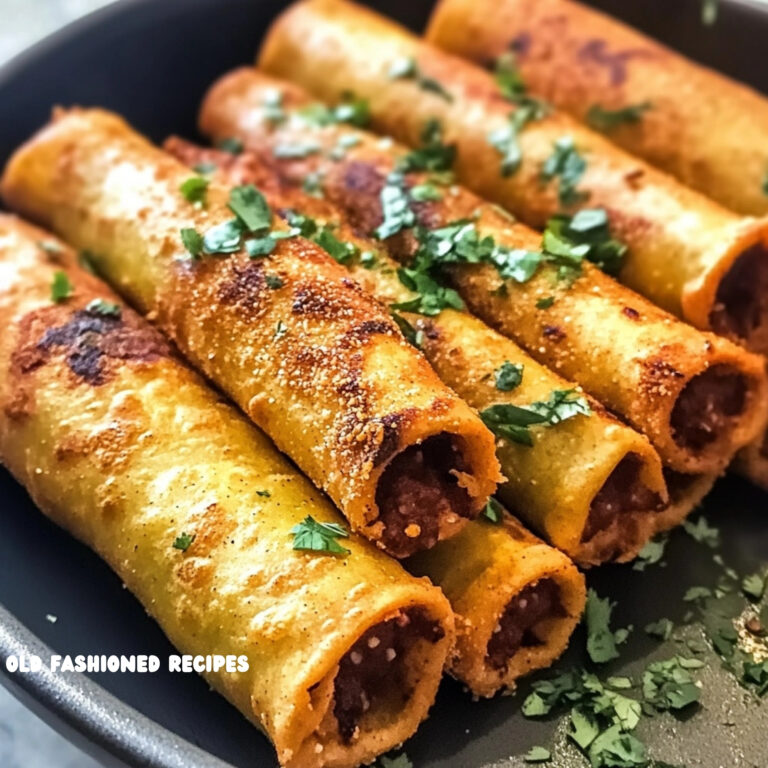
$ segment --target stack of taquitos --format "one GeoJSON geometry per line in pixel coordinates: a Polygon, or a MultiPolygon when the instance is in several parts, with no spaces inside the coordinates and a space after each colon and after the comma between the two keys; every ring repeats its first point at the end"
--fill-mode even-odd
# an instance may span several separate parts
{"type": "MultiPolygon", "coordinates": [[[[768,172],[768,100],[761,94],[688,59],[613,18],[572,0],[440,0],[432,16],[426,36],[430,42],[481,64],[491,63],[500,55],[512,51],[520,76],[530,91],[607,134],[613,142],[666,171],[729,208],[745,214],[760,215],[768,213],[765,179],[768,172]]],[[[762,269],[761,278],[768,281],[768,271],[762,269]]]]}
{"type": "MultiPolygon", "coordinates": [[[[525,86],[576,117],[593,121],[602,111],[630,117],[610,123],[606,134],[614,142],[734,210],[755,215],[768,213],[765,183],[768,173],[768,99],[752,90],[692,62],[616,20],[570,0],[440,0],[431,20],[427,36],[432,43],[482,64],[512,50],[525,86]],[[640,111],[630,112],[636,105],[644,105],[640,111]]],[[[768,304],[768,260],[763,247],[756,247],[739,259],[723,281],[720,291],[740,314],[744,337],[757,336],[768,304]]],[[[768,434],[763,434],[740,453],[735,468],[763,487],[768,489],[768,434]]],[[[765,352],[764,344],[754,343],[765,352]]]]}
{"type": "Polygon", "coordinates": [[[453,620],[447,599],[426,580],[411,577],[396,562],[356,535],[341,539],[348,557],[293,550],[291,529],[308,517],[338,526],[343,520],[328,502],[259,432],[176,358],[162,335],[123,305],[107,287],[75,265],[76,255],[46,233],[0,214],[0,425],[0,458],[45,513],[99,553],[152,614],[175,645],[184,653],[246,656],[249,668],[206,673],[207,680],[271,738],[283,766],[352,768],[407,739],[429,712],[453,638],[453,620]],[[52,302],[52,285],[58,271],[68,276],[52,302]]]}
{"type": "MultiPolygon", "coordinates": [[[[675,524],[711,485],[711,480],[692,482],[683,497],[666,506],[660,460],[646,439],[608,414],[602,407],[592,401],[590,416],[577,415],[552,427],[534,430],[530,446],[499,437],[496,450],[507,482],[500,487],[499,495],[529,526],[582,565],[593,565],[611,559],[630,560],[655,531],[675,524]]],[[[345,224],[343,212],[326,201],[303,193],[290,173],[292,166],[267,154],[243,153],[235,156],[219,150],[202,149],[179,139],[170,139],[164,147],[190,167],[205,168],[229,184],[256,183],[273,207],[291,219],[297,214],[310,219],[320,232],[331,228],[337,242],[353,245],[353,251],[343,257],[343,263],[364,288],[386,305],[399,307],[403,317],[421,333],[420,346],[442,380],[479,411],[505,403],[522,407],[549,399],[553,392],[569,391],[574,386],[542,367],[513,342],[465,312],[449,308],[418,315],[418,293],[406,287],[398,277],[397,263],[387,256],[381,243],[360,237],[345,224]],[[500,389],[495,377],[507,366],[516,366],[516,381],[500,389]]],[[[261,78],[265,88],[274,89],[277,81],[261,78]]]]}
{"type": "Polygon", "coordinates": [[[600,206],[607,211],[614,234],[629,247],[619,274],[621,281],[695,326],[743,341],[758,352],[768,350],[768,306],[764,294],[768,239],[768,224],[735,215],[623,151],[569,117],[515,96],[508,101],[490,73],[425,43],[391,21],[345,0],[309,0],[291,6],[273,25],[261,50],[260,65],[269,73],[296,81],[324,100],[336,101],[347,90],[369,100],[374,127],[412,145],[419,143],[426,121],[437,118],[442,124],[445,142],[457,146],[455,169],[460,179],[476,192],[503,205],[530,226],[543,229],[550,217],[561,210],[600,206]]]}
{"type": "MultiPolygon", "coordinates": [[[[195,653],[246,654],[254,674],[237,679],[222,673],[210,679],[251,719],[257,718],[275,743],[282,762],[293,765],[353,765],[409,737],[430,706],[453,627],[437,590],[406,576],[399,567],[355,537],[340,542],[351,554],[343,563],[333,555],[304,555],[291,550],[290,529],[309,514],[319,522],[338,524],[338,515],[257,431],[221,402],[171,355],[167,341],[118,303],[108,289],[73,266],[74,254],[44,233],[5,215],[0,218],[0,266],[9,290],[0,297],[0,315],[13,334],[0,355],[0,386],[6,419],[0,419],[0,456],[50,516],[97,550],[118,571],[180,648],[195,653]],[[57,306],[50,301],[52,276],[65,267],[73,286],[72,296],[57,306]],[[66,474],[81,478],[77,489],[63,495],[58,486],[66,474]],[[34,439],[43,447],[26,464],[21,458],[34,439]],[[173,548],[175,536],[187,536],[185,553],[173,548]],[[253,708],[247,705],[255,681],[253,708]]],[[[460,638],[450,654],[452,670],[478,694],[489,695],[529,670],[550,664],[563,651],[584,607],[584,578],[563,554],[543,544],[510,519],[498,526],[473,521],[458,537],[460,560],[441,581],[460,615],[460,638]]]]}
{"type": "MultiPolygon", "coordinates": [[[[581,266],[581,274],[568,285],[557,282],[558,266],[543,264],[526,283],[502,278],[492,265],[466,264],[450,267],[450,277],[471,308],[490,324],[520,342],[532,356],[575,382],[647,435],[671,471],[687,473],[716,473],[724,469],[735,451],[760,433],[766,414],[765,377],[761,360],[724,339],[692,329],[616,283],[590,264],[581,266]]],[[[328,200],[339,207],[358,231],[368,234],[382,222],[382,191],[407,152],[401,147],[337,122],[319,124],[307,117],[309,98],[301,89],[244,68],[224,77],[208,93],[201,112],[201,130],[216,139],[232,136],[271,156],[275,171],[298,184],[313,176],[328,200]],[[280,93],[283,120],[270,120],[267,94],[280,93]],[[292,157],[282,147],[314,145],[315,151],[292,157]],[[334,149],[345,141],[349,145],[342,154],[334,149]]],[[[541,238],[463,188],[453,185],[437,189],[431,200],[410,201],[416,224],[433,231],[452,226],[457,220],[473,221],[480,237],[491,236],[496,244],[511,252],[537,251],[541,238]]],[[[384,243],[399,260],[408,261],[414,253],[414,237],[405,229],[384,243]]],[[[404,190],[434,185],[431,172],[407,172],[402,175],[404,190]]]]}
{"type": "Polygon", "coordinates": [[[299,237],[287,237],[284,223],[274,221],[256,189],[242,188],[238,195],[214,184],[207,189],[203,206],[184,198],[181,187],[191,174],[185,167],[137,135],[120,118],[99,110],[67,111],[14,155],[3,176],[2,191],[6,202],[33,219],[46,224],[77,247],[90,251],[100,273],[167,332],[189,360],[223,388],[337,504],[354,528],[397,557],[411,554],[455,533],[481,511],[500,476],[492,436],[474,412],[438,379],[424,358],[405,341],[388,313],[361,289],[323,249],[299,237]],[[243,248],[274,248],[269,261],[247,256],[243,248]]]}

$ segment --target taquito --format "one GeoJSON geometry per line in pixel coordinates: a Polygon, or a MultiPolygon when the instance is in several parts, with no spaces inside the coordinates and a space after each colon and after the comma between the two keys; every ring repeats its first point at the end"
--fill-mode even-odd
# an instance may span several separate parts
{"type": "Polygon", "coordinates": [[[647,436],[670,468],[684,473],[716,473],[725,467],[736,450],[756,437],[766,418],[766,385],[762,360],[723,338],[691,328],[619,284],[586,261],[569,280],[560,279],[561,264],[541,259],[542,237],[458,185],[439,186],[432,171],[398,171],[412,154],[401,146],[344,124],[309,119],[311,103],[305,91],[247,68],[228,74],[212,87],[204,100],[200,120],[202,132],[214,138],[234,137],[270,156],[276,172],[306,187],[309,178],[329,201],[340,207],[355,229],[367,235],[394,217],[383,208],[383,196],[396,189],[412,217],[400,231],[384,240],[387,249],[406,264],[431,236],[450,255],[468,243],[478,253],[490,239],[494,263],[459,263],[456,256],[446,266],[447,274],[473,312],[527,349],[534,358],[584,389],[647,436]],[[504,261],[518,256],[540,258],[541,263],[521,279],[516,272],[505,272],[504,261]],[[282,120],[272,120],[269,102],[278,93],[282,120]],[[286,152],[285,147],[317,147],[316,151],[300,154],[286,152]],[[444,233],[468,233],[458,246],[444,233]],[[418,190],[430,192],[415,201],[418,190]],[[398,173],[398,185],[392,185],[393,173],[398,173]]]}
{"type": "Polygon", "coordinates": [[[735,211],[756,216],[768,213],[766,178],[768,171],[768,100],[756,91],[688,59],[613,18],[572,0],[439,0],[425,36],[431,43],[484,65],[512,51],[524,84],[535,94],[608,135],[612,141],[735,211]]]}
{"type": "MultiPolygon", "coordinates": [[[[595,402],[590,402],[590,415],[578,414],[549,427],[535,428],[528,445],[500,435],[497,441],[497,453],[506,482],[498,489],[499,498],[534,530],[582,565],[593,565],[613,559],[624,561],[631,559],[657,529],[665,508],[666,495],[660,459],[645,437],[618,421],[595,402]]],[[[225,184],[253,183],[262,190],[272,207],[296,221],[296,213],[309,220],[318,232],[332,232],[338,252],[349,254],[343,261],[356,281],[385,305],[399,307],[402,318],[419,334],[419,345],[442,380],[481,413],[504,404],[522,407],[550,400],[555,392],[575,391],[576,387],[543,367],[510,340],[463,311],[447,308],[426,315],[418,313],[419,293],[406,287],[398,277],[398,266],[379,243],[359,236],[345,223],[343,213],[328,201],[310,196],[280,177],[281,164],[272,163],[271,157],[248,152],[236,156],[217,150],[205,149],[173,137],[165,143],[165,149],[190,167],[206,167],[225,184]],[[497,376],[507,370],[515,380],[499,384],[497,376]]]]}
{"type": "Polygon", "coordinates": [[[431,706],[452,641],[453,619],[447,599],[427,581],[409,576],[398,563],[357,535],[334,539],[340,553],[298,550],[291,530],[312,520],[343,534],[342,518],[327,501],[261,433],[177,359],[165,337],[120,302],[105,285],[76,266],[76,255],[49,235],[5,214],[0,217],[0,323],[0,458],[46,515],[92,548],[105,559],[183,653],[243,656],[248,666],[207,672],[205,679],[272,739],[281,764],[293,768],[352,768],[397,745],[412,734],[431,706]]]}
{"type": "Polygon", "coordinates": [[[480,521],[472,521],[457,536],[411,558],[407,567],[414,572],[427,575],[441,587],[454,609],[456,625],[456,643],[448,667],[451,674],[466,684],[475,696],[489,697],[501,690],[512,690],[519,678],[534,671],[549,667],[564,651],[583,611],[586,595],[584,577],[567,557],[530,534],[516,519],[499,511],[501,518],[497,525],[480,521]]]}
{"type": "Polygon", "coordinates": [[[598,207],[607,212],[613,233],[628,249],[617,269],[620,280],[655,303],[700,328],[736,339],[757,351],[768,351],[768,221],[759,221],[734,214],[622,150],[566,114],[553,111],[527,97],[507,99],[491,73],[433,47],[378,14],[343,0],[309,0],[291,6],[273,25],[261,50],[260,65],[269,73],[298,82],[319,97],[334,102],[346,91],[368,100],[374,128],[408,144],[418,145],[428,120],[442,124],[444,142],[456,148],[455,170],[460,180],[477,193],[502,205],[528,225],[542,230],[555,213],[598,207]]]}
{"type": "Polygon", "coordinates": [[[744,476],[757,485],[768,490],[768,432],[762,434],[754,441],[739,452],[732,466],[739,474],[744,476]]]}
{"type": "Polygon", "coordinates": [[[132,131],[119,117],[97,109],[64,112],[14,155],[1,181],[4,199],[12,207],[49,226],[77,248],[88,250],[100,274],[165,331],[190,361],[231,396],[342,510],[352,527],[396,557],[406,556],[454,533],[481,511],[500,477],[492,435],[472,409],[440,381],[421,354],[406,342],[386,310],[364,292],[322,248],[296,235],[272,215],[259,192],[250,186],[232,190],[211,183],[201,200],[190,201],[182,194],[191,175],[188,169],[132,131]]]}

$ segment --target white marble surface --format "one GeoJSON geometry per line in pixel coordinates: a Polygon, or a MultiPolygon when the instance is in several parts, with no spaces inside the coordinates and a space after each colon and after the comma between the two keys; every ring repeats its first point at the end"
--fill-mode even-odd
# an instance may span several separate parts
{"type": "MultiPolygon", "coordinates": [[[[72,745],[34,715],[0,686],[0,768],[98,768],[98,763],[72,745]]],[[[0,0],[0,65],[34,42],[80,16],[107,4],[111,0],[0,0]]]]}

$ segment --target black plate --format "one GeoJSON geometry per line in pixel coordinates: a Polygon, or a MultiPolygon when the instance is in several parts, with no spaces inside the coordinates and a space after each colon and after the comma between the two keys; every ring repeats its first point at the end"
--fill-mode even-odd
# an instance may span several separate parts
{"type": "MultiPolygon", "coordinates": [[[[135,126],[158,141],[173,132],[194,136],[195,113],[204,88],[228,68],[250,61],[265,27],[284,3],[277,0],[129,0],[97,12],[34,47],[0,71],[0,163],[45,120],[53,104],[100,105],[123,113],[135,126]]],[[[215,757],[237,766],[275,766],[271,746],[243,717],[194,675],[150,675],[92,675],[93,682],[79,675],[3,675],[0,680],[52,725],[110,765],[174,767],[223,765],[215,757]]],[[[0,661],[21,650],[44,653],[40,640],[59,653],[155,653],[162,658],[174,651],[157,626],[98,557],[51,524],[33,506],[23,490],[1,469],[2,531],[0,538],[0,605],[0,661]],[[59,617],[55,624],[46,620],[46,613],[59,617]]],[[[446,680],[431,717],[406,748],[416,766],[445,766],[524,765],[520,757],[533,745],[562,743],[564,734],[555,721],[532,722],[519,715],[520,696],[473,704],[457,684],[446,680]]],[[[764,712],[708,654],[702,709],[684,725],[669,717],[657,718],[644,736],[656,758],[688,766],[768,766],[764,712]]],[[[716,26],[701,26],[699,0],[623,0],[602,0],[597,4],[632,21],[682,50],[768,91],[768,69],[763,65],[768,16],[757,4],[722,2],[716,26]]],[[[718,573],[710,551],[677,532],[668,549],[667,568],[653,567],[641,574],[628,567],[607,567],[589,576],[598,591],[617,600],[616,626],[634,623],[635,630],[616,669],[637,673],[649,659],[669,655],[675,649],[659,647],[640,630],[648,622],[663,616],[680,620],[686,609],[680,598],[690,585],[714,583],[718,573]]],[[[705,506],[710,519],[722,529],[724,558],[746,574],[768,559],[767,496],[732,477],[720,483],[705,506]]],[[[419,30],[429,13],[430,0],[380,0],[379,7],[419,30]]],[[[583,662],[583,636],[577,634],[562,667],[583,662]]],[[[550,766],[583,765],[581,759],[565,746],[550,766]]]]}

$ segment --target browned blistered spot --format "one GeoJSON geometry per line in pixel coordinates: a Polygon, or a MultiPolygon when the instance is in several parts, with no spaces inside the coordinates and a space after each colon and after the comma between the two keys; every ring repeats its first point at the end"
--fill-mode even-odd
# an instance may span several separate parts
{"type": "Polygon", "coordinates": [[[4,412],[9,419],[18,420],[30,415],[34,412],[35,401],[32,393],[26,387],[15,387],[11,390],[9,399],[4,405],[4,412]]]}
{"type": "Polygon", "coordinates": [[[626,80],[628,63],[631,59],[640,58],[653,58],[654,54],[651,50],[641,48],[612,51],[608,49],[607,41],[596,38],[585,43],[578,52],[579,58],[583,61],[592,62],[607,70],[611,85],[616,86],[620,85],[626,80]]]}
{"type": "Polygon", "coordinates": [[[510,42],[509,45],[510,50],[514,51],[518,56],[523,57],[527,54],[530,49],[533,39],[531,33],[526,30],[519,32],[510,42]]]}
{"type": "Polygon", "coordinates": [[[223,542],[236,528],[236,521],[217,503],[213,502],[200,512],[194,515],[190,524],[190,532],[195,534],[195,538],[190,548],[194,547],[193,554],[200,557],[210,556],[213,550],[223,542]]]}
{"type": "Polygon", "coordinates": [[[200,589],[209,586],[212,580],[213,572],[213,563],[206,561],[201,561],[193,557],[188,558],[184,557],[182,552],[177,553],[183,558],[176,567],[176,576],[181,583],[187,587],[195,589],[200,589]]]}
{"type": "Polygon", "coordinates": [[[638,320],[640,317],[640,313],[635,309],[629,306],[624,306],[622,310],[623,314],[627,317],[633,320],[638,320]]]}
{"type": "Polygon", "coordinates": [[[97,386],[106,382],[118,367],[117,361],[132,361],[151,362],[170,355],[170,347],[160,333],[146,324],[133,312],[124,309],[120,317],[93,314],[81,309],[73,312],[67,308],[62,313],[62,307],[52,306],[33,311],[22,318],[19,324],[19,337],[11,359],[12,376],[20,377],[45,364],[58,355],[63,355],[67,367],[79,380],[97,386]]]}
{"type": "Polygon", "coordinates": [[[656,356],[641,361],[642,371],[640,379],[640,389],[649,395],[662,396],[668,396],[679,389],[675,382],[685,378],[684,374],[676,369],[673,365],[660,356],[656,356]]]}
{"type": "Polygon", "coordinates": [[[254,313],[260,310],[265,296],[268,292],[264,264],[261,260],[252,261],[246,264],[237,264],[233,258],[229,274],[221,279],[218,288],[218,298],[224,304],[236,304],[254,313]]]}
{"type": "Polygon", "coordinates": [[[563,329],[555,325],[545,325],[543,329],[543,335],[548,339],[552,341],[559,342],[566,338],[567,335],[563,329]]]}

